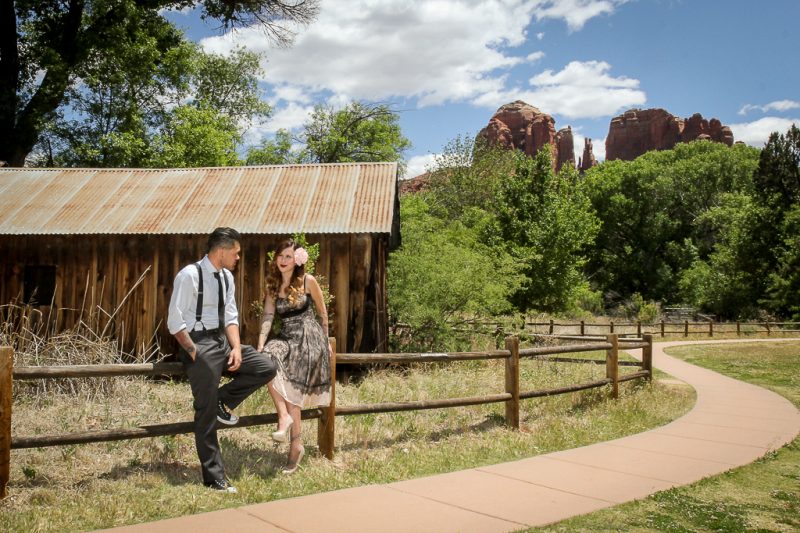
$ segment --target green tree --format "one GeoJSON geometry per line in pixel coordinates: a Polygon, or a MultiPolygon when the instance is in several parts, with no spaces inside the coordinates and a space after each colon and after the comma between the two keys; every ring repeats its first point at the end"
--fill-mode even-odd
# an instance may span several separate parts
{"type": "Polygon", "coordinates": [[[447,143],[441,154],[435,157],[429,176],[430,203],[435,213],[439,216],[451,220],[459,220],[473,208],[485,210],[492,203],[498,183],[514,172],[516,161],[514,152],[500,148],[484,146],[480,139],[459,136],[447,143]]]}
{"type": "Polygon", "coordinates": [[[696,251],[690,266],[680,271],[678,275],[679,293],[684,301],[705,311],[727,318],[752,318],[758,314],[757,304],[765,288],[767,263],[757,249],[757,242],[753,238],[754,228],[759,227],[759,221],[764,215],[763,210],[748,193],[729,193],[721,197],[720,204],[701,214],[698,223],[714,235],[714,247],[707,256],[701,258],[696,251]]]}
{"type": "Polygon", "coordinates": [[[207,53],[197,53],[194,58],[195,64],[190,77],[190,90],[183,97],[191,97],[196,104],[214,109],[230,118],[241,131],[247,128],[256,120],[265,118],[270,112],[270,106],[261,99],[261,92],[258,87],[258,75],[262,73],[260,66],[261,56],[239,47],[226,56],[207,53]]]}
{"type": "MultiPolygon", "coordinates": [[[[89,75],[95,62],[110,62],[112,57],[122,51],[121,61],[126,59],[122,45],[129,42],[135,44],[130,54],[135,55],[145,41],[130,33],[148,32],[158,25],[159,10],[189,7],[195,2],[183,0],[7,0],[0,4],[0,158],[13,166],[21,166],[46,129],[69,99],[71,89],[78,81],[80,74],[89,75]]],[[[255,22],[260,23],[268,38],[283,44],[291,42],[293,23],[307,23],[315,17],[318,9],[318,1],[255,0],[251,1],[206,0],[198,3],[203,17],[220,21],[225,26],[248,25],[255,22]]],[[[169,35],[156,32],[159,54],[166,54],[180,43],[176,33],[169,35]]],[[[124,129],[126,136],[132,130],[124,129]]],[[[151,63],[145,60],[143,67],[151,63]]]]}
{"type": "Polygon", "coordinates": [[[754,178],[756,184],[757,200],[762,207],[762,216],[753,232],[753,240],[758,243],[758,254],[768,262],[765,275],[768,279],[767,287],[761,301],[770,311],[781,316],[800,317],[800,276],[797,271],[800,264],[800,254],[797,250],[800,243],[800,128],[793,124],[786,134],[772,133],[765,147],[762,151],[754,178]]]}
{"type": "Polygon", "coordinates": [[[776,268],[770,273],[765,296],[762,301],[767,307],[780,316],[787,317],[794,321],[800,321],[800,204],[796,204],[786,213],[781,232],[782,238],[776,254],[776,268]]]}
{"type": "MultiPolygon", "coordinates": [[[[214,160],[225,160],[233,164],[238,160],[229,156],[219,158],[219,142],[223,137],[238,144],[245,129],[255,118],[267,116],[270,107],[261,100],[256,78],[260,71],[257,55],[239,48],[226,57],[205,53],[194,43],[182,42],[161,57],[158,42],[150,39],[152,32],[133,32],[129,34],[139,39],[141,43],[123,42],[119,55],[101,57],[71,93],[70,101],[42,138],[40,145],[45,156],[41,162],[48,166],[132,167],[164,166],[165,161],[176,161],[179,166],[203,166],[214,160]],[[206,141],[193,146],[177,147],[181,139],[196,141],[202,138],[206,141]],[[191,135],[186,128],[194,124],[203,130],[191,135]],[[178,153],[190,159],[175,160],[178,153]],[[209,129],[215,126],[221,128],[213,134],[209,129]],[[219,115],[211,121],[211,113],[219,115]],[[197,108],[193,113],[186,106],[197,108]]],[[[168,35],[175,30],[162,19],[155,27],[168,35]]]]}
{"type": "Polygon", "coordinates": [[[638,292],[645,300],[676,301],[680,296],[677,282],[683,270],[689,268],[697,259],[706,260],[716,247],[719,227],[703,216],[709,209],[722,205],[726,193],[751,194],[753,189],[752,176],[758,162],[758,150],[744,145],[727,146],[709,141],[698,141],[691,143],[681,143],[671,150],[649,152],[633,161],[610,161],[593,168],[585,174],[584,189],[603,225],[588,256],[587,274],[594,285],[611,299],[621,299],[638,292]]]}
{"type": "Polygon", "coordinates": [[[763,203],[778,209],[784,210],[800,203],[800,128],[793,124],[785,135],[775,132],[771,134],[765,148],[761,151],[758,167],[754,177],[757,192],[763,203]]]}
{"type": "Polygon", "coordinates": [[[548,311],[561,311],[567,309],[583,282],[584,248],[593,241],[599,225],[591,210],[589,199],[578,185],[578,174],[572,169],[565,169],[557,174],[553,171],[551,155],[548,150],[541,150],[532,158],[515,151],[516,167],[512,174],[499,181],[493,204],[497,219],[489,231],[495,249],[503,249],[521,265],[524,280],[512,299],[520,310],[536,309],[548,311]]]}
{"type": "Polygon", "coordinates": [[[390,254],[387,283],[390,318],[394,324],[401,323],[410,325],[414,334],[414,347],[423,350],[448,348],[457,349],[462,347],[452,329],[470,317],[505,313],[513,309],[508,299],[520,282],[513,261],[508,255],[491,248],[484,243],[477,231],[457,221],[446,221],[432,215],[425,195],[410,195],[401,199],[401,218],[403,229],[403,245],[390,254]]]}
{"type": "Polygon", "coordinates": [[[289,164],[299,162],[299,155],[293,150],[291,133],[288,130],[282,129],[276,132],[274,139],[265,139],[258,147],[251,147],[248,151],[245,164],[249,166],[258,165],[266,165],[289,164]]]}
{"type": "Polygon", "coordinates": [[[199,107],[191,105],[183,105],[168,113],[163,129],[153,138],[151,167],[205,167],[232,166],[240,164],[236,149],[240,139],[236,126],[231,118],[208,106],[199,107]]]}
{"type": "Polygon", "coordinates": [[[353,102],[338,110],[333,107],[320,104],[316,106],[309,121],[304,125],[304,131],[301,138],[305,145],[304,159],[320,163],[401,161],[403,152],[410,147],[410,141],[401,134],[398,114],[385,105],[353,102]]]}

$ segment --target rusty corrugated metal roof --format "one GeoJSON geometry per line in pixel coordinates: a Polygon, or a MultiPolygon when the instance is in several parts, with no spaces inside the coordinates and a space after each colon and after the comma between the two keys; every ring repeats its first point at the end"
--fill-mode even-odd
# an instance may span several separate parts
{"type": "Polygon", "coordinates": [[[230,226],[245,234],[330,233],[390,233],[394,214],[397,173],[397,163],[341,163],[322,164],[184,169],[62,169],[0,168],[0,234],[157,234],[206,233],[218,226],[230,226]]]}

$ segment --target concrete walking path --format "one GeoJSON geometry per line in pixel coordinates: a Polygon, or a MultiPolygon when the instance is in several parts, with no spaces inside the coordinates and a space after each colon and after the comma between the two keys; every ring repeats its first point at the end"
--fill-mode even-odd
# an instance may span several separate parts
{"type": "MultiPolygon", "coordinates": [[[[540,526],[647,496],[655,492],[687,484],[751,462],[793,440],[800,431],[800,412],[786,399],[769,391],[675,359],[664,354],[665,347],[688,344],[721,344],[727,342],[761,342],[757,340],[672,342],[653,344],[653,366],[691,385],[697,392],[697,403],[686,415],[660,428],[615,440],[516,461],[382,485],[370,485],[113,529],[115,533],[149,533],[183,531],[203,533],[293,532],[297,533],[414,532],[506,532],[540,526]]],[[[770,342],[796,339],[763,339],[770,342]]]]}

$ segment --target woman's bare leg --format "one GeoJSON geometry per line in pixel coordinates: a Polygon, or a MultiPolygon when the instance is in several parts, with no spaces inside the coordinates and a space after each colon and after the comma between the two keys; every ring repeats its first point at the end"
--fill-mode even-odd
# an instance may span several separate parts
{"type": "MultiPolygon", "coordinates": [[[[288,402],[282,397],[274,387],[273,383],[269,382],[267,386],[271,397],[275,405],[278,416],[278,425],[277,430],[282,431],[291,423],[293,422],[293,418],[288,411],[287,406],[288,402]]],[[[299,418],[298,420],[298,427],[299,425],[299,418]]]]}
{"type": "Polygon", "coordinates": [[[291,431],[291,440],[288,459],[289,466],[297,463],[300,455],[300,450],[303,448],[301,436],[301,407],[288,402],[284,402],[293,421],[291,431]]]}

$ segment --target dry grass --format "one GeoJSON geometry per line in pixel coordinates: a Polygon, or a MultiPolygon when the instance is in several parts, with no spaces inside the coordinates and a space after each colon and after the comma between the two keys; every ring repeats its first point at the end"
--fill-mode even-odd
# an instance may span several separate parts
{"type": "MultiPolygon", "coordinates": [[[[303,423],[303,435],[309,454],[301,470],[289,480],[275,475],[285,460],[286,450],[271,443],[270,427],[229,429],[220,433],[227,472],[241,492],[228,498],[202,488],[192,435],[12,451],[10,497],[0,504],[0,531],[73,531],[115,526],[371,483],[380,483],[500,462],[614,438],[666,423],[687,410],[694,400],[691,390],[666,386],[625,383],[619,401],[609,401],[607,388],[557,397],[523,401],[521,414],[522,432],[505,428],[502,404],[337,418],[335,461],[322,459],[316,448],[316,422],[303,423]]],[[[130,426],[191,419],[191,393],[186,383],[114,378],[108,395],[76,395],[67,390],[28,394],[19,389],[14,398],[13,434],[21,436],[130,426]]],[[[375,370],[357,381],[337,387],[337,404],[344,405],[490,394],[503,391],[503,365],[502,361],[419,365],[375,370]]],[[[599,379],[605,371],[603,366],[524,360],[520,371],[523,391],[599,379]]],[[[255,394],[236,410],[239,415],[272,412],[274,408],[265,389],[255,394]]]]}
{"type": "MultiPolygon", "coordinates": [[[[316,421],[302,424],[308,455],[300,471],[289,479],[275,475],[285,460],[286,450],[270,441],[272,427],[230,428],[219,433],[227,472],[241,492],[233,498],[202,488],[192,434],[117,442],[12,450],[10,496],[0,504],[0,531],[40,532],[92,530],[372,483],[380,483],[490,464],[610,439],[664,424],[686,411],[694,401],[689,388],[630,382],[622,385],[619,401],[609,401],[607,388],[549,398],[522,401],[521,431],[511,431],[504,424],[502,404],[336,418],[336,459],[328,462],[316,450],[316,421]]],[[[22,382],[14,382],[12,436],[48,435],[192,420],[192,399],[188,383],[140,378],[97,378],[22,382]]],[[[504,363],[500,361],[425,364],[377,369],[355,381],[337,387],[337,404],[346,405],[494,394],[504,390],[504,363]]],[[[33,329],[30,319],[12,332],[7,323],[1,340],[17,346],[15,365],[92,364],[131,361],[131,355],[120,352],[113,341],[103,338],[83,321],[80,329],[61,336],[33,329]]],[[[604,376],[604,366],[522,360],[521,381],[522,391],[593,381],[604,376]]],[[[236,410],[241,415],[275,411],[266,389],[252,396],[236,410]]],[[[473,340],[474,349],[494,348],[494,338],[473,340]]]]}

